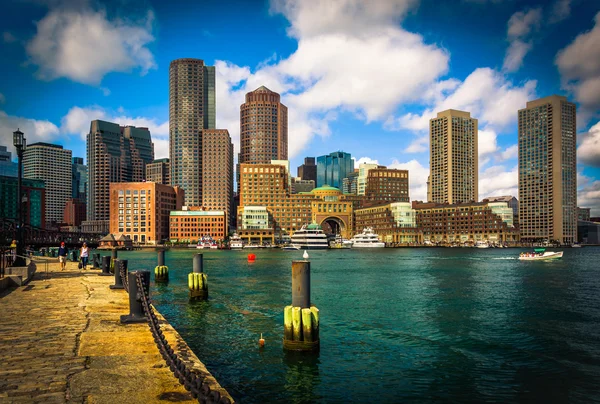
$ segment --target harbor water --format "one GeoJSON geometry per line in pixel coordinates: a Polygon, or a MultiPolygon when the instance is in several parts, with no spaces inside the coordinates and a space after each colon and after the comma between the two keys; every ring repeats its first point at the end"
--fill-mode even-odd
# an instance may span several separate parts
{"type": "MultiPolygon", "coordinates": [[[[168,284],[151,284],[151,297],[156,307],[178,331],[223,387],[240,403],[288,402],[293,403],[394,402],[600,402],[600,247],[565,249],[563,260],[524,263],[516,258],[523,249],[423,248],[310,251],[312,302],[320,309],[320,353],[288,353],[282,349],[284,306],[291,304],[291,260],[302,259],[303,251],[259,250],[234,251],[170,249],[166,254],[170,280],[168,284]],[[186,276],[192,271],[192,256],[200,251],[204,254],[204,271],[208,274],[209,301],[189,302],[186,276]],[[258,342],[261,332],[267,343],[259,350],[258,342]],[[256,262],[247,262],[247,253],[256,253],[256,262]]],[[[119,258],[128,259],[130,270],[143,269],[154,271],[157,255],[154,250],[119,252],[119,258]]]]}

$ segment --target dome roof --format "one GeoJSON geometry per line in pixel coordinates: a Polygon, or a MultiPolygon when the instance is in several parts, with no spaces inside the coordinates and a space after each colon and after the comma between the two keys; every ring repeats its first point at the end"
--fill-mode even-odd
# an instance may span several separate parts
{"type": "Polygon", "coordinates": [[[313,194],[316,190],[316,192],[323,191],[336,191],[340,192],[342,191],[338,188],[326,184],[320,187],[312,189],[313,194]]]}

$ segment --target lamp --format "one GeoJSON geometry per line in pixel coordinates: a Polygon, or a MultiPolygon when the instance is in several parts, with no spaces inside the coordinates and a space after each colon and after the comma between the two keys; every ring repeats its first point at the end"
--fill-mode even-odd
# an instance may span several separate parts
{"type": "Polygon", "coordinates": [[[24,257],[25,248],[23,234],[23,214],[22,209],[24,204],[20,203],[22,199],[22,164],[23,154],[26,147],[26,138],[24,137],[24,133],[17,129],[17,131],[13,132],[13,144],[17,151],[18,163],[18,176],[17,199],[18,206],[17,207],[17,233],[16,238],[17,242],[16,253],[16,258],[12,266],[25,266],[26,264],[24,257]]]}

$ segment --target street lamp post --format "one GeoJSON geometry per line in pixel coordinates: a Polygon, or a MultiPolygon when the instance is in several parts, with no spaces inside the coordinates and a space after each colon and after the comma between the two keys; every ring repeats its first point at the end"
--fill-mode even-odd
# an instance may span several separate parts
{"type": "Polygon", "coordinates": [[[13,133],[13,144],[17,151],[18,161],[18,182],[17,197],[16,199],[18,204],[17,211],[17,247],[16,254],[17,256],[12,266],[25,266],[26,264],[24,257],[25,253],[25,249],[23,235],[23,228],[22,195],[22,160],[24,151],[26,147],[26,140],[23,133],[19,129],[13,133]]]}

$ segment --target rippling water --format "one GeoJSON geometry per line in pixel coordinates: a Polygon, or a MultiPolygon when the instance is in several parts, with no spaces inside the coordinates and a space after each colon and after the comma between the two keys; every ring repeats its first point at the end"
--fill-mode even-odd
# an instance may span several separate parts
{"type": "MultiPolygon", "coordinates": [[[[551,262],[519,262],[517,249],[403,249],[310,251],[312,301],[321,311],[321,352],[316,354],[285,353],[282,348],[284,306],[291,304],[291,259],[301,259],[302,251],[251,251],[258,256],[254,264],[247,263],[247,251],[204,251],[204,268],[209,280],[209,301],[190,303],[188,299],[187,278],[196,250],[171,250],[165,255],[171,278],[169,285],[151,284],[151,294],[155,305],[184,338],[205,365],[237,401],[244,403],[284,402],[476,402],[600,402],[600,248],[566,249],[563,260],[551,262]],[[257,348],[260,332],[266,340],[265,349],[257,348]]],[[[156,265],[156,252],[119,252],[119,258],[129,259],[129,269],[151,269],[156,265]]]]}

